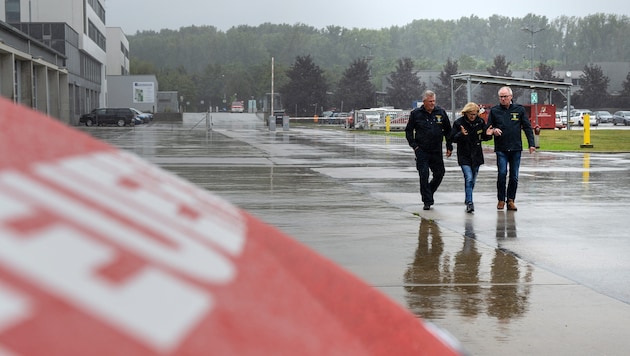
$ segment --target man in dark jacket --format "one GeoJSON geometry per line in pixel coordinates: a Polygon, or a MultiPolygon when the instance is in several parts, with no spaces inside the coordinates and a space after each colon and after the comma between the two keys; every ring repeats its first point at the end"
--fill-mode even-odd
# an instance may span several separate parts
{"type": "Polygon", "coordinates": [[[488,124],[494,136],[495,151],[497,158],[498,177],[497,178],[497,196],[498,200],[497,209],[501,210],[504,209],[507,199],[508,210],[516,211],[515,199],[518,183],[518,177],[520,165],[522,146],[521,129],[525,134],[527,139],[530,154],[536,151],[535,146],[533,131],[525,109],[522,105],[512,103],[512,90],[508,87],[503,87],[498,91],[500,104],[491,108],[488,118],[488,124]],[[509,167],[509,178],[506,191],[506,181],[509,167]]]}
{"type": "Polygon", "coordinates": [[[486,122],[479,115],[480,108],[475,102],[468,102],[462,110],[462,116],[454,121],[452,128],[452,141],[457,144],[457,158],[464,177],[465,189],[465,197],[466,213],[474,213],[473,192],[480,166],[484,163],[484,157],[481,142],[492,139],[492,129],[486,129],[486,122]]]}
{"type": "Polygon", "coordinates": [[[414,109],[410,114],[408,122],[405,129],[407,141],[414,151],[416,159],[416,165],[419,175],[421,197],[424,204],[423,209],[428,211],[434,203],[434,199],[433,195],[441,183],[445,172],[442,149],[443,138],[446,138],[447,157],[451,156],[453,148],[450,135],[451,125],[447,114],[444,109],[436,105],[436,94],[432,91],[428,90],[423,93],[423,105],[419,108],[414,109]],[[434,176],[429,182],[430,170],[434,176]]]}

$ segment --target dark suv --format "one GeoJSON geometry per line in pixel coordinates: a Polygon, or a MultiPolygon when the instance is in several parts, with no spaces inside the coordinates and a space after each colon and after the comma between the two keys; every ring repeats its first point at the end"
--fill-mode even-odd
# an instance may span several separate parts
{"type": "Polygon", "coordinates": [[[126,126],[135,126],[135,121],[134,119],[136,115],[130,108],[99,108],[93,110],[89,113],[85,114],[80,117],[79,123],[83,123],[87,126],[99,125],[97,126],[110,125],[116,125],[121,127],[126,126]]]}

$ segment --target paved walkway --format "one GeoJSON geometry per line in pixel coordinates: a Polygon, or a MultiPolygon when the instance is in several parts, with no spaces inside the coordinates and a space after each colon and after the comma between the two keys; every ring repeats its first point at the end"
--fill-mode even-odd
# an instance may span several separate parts
{"type": "Polygon", "coordinates": [[[272,132],[235,115],[225,119],[215,116],[212,131],[200,130],[199,116],[185,116],[184,124],[154,124],[130,129],[119,135],[113,135],[114,130],[90,129],[91,134],[133,152],[225,198],[284,231],[367,281],[419,316],[451,332],[472,355],[625,355],[630,348],[630,259],[629,220],[626,213],[630,207],[630,155],[556,154],[541,152],[523,156],[517,212],[496,211],[494,154],[489,150],[475,190],[475,214],[464,213],[462,176],[454,157],[446,160],[447,174],[431,211],[420,210],[417,174],[413,166],[413,156],[404,139],[349,132],[342,130],[298,127],[272,132]]]}

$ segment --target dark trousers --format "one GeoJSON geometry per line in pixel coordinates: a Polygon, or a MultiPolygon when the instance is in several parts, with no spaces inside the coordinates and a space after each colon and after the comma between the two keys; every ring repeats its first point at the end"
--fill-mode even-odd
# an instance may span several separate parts
{"type": "Polygon", "coordinates": [[[426,205],[434,205],[434,200],[433,196],[441,183],[445,173],[444,160],[443,162],[442,152],[433,152],[429,153],[418,150],[416,153],[416,167],[419,173],[420,191],[423,203],[426,205]],[[430,175],[431,172],[433,177],[429,181],[430,175]]]}

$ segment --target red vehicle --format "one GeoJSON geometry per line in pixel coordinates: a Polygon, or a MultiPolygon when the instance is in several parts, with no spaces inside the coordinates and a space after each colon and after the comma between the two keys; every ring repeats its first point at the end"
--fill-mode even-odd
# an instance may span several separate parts
{"type": "Polygon", "coordinates": [[[231,112],[236,113],[240,113],[244,112],[244,105],[243,101],[233,101],[231,107],[231,112]]]}

